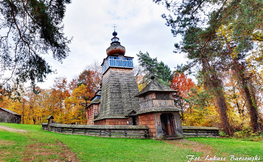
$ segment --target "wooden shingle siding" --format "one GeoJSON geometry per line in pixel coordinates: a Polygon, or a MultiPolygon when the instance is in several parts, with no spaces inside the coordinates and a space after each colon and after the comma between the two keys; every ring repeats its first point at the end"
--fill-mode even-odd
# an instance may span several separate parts
{"type": "Polygon", "coordinates": [[[135,111],[139,110],[139,99],[134,97],[139,91],[138,88],[132,69],[128,69],[110,68],[103,76],[102,86],[101,99],[101,103],[98,118],[94,119],[97,120],[107,118],[113,118],[113,116],[123,116],[123,118],[125,118],[124,114],[128,111],[131,110],[135,110],[135,111]]]}

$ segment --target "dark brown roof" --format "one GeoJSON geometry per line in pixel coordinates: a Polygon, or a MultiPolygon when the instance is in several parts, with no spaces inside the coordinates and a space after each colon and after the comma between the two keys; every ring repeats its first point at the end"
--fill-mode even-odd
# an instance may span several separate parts
{"type": "Polygon", "coordinates": [[[5,109],[0,107],[0,109],[14,115],[22,116],[21,115],[14,112],[8,109],[5,109]]]}
{"type": "Polygon", "coordinates": [[[94,98],[87,107],[87,108],[94,104],[99,104],[101,100],[100,98],[94,98]]]}
{"type": "Polygon", "coordinates": [[[53,119],[55,118],[51,115],[47,117],[47,120],[53,119]]]}
{"type": "Polygon", "coordinates": [[[160,83],[154,80],[152,80],[149,84],[138,93],[135,97],[137,97],[141,96],[146,93],[151,92],[177,92],[171,88],[160,83]]]}
{"type": "Polygon", "coordinates": [[[156,112],[170,112],[181,111],[181,109],[177,107],[153,107],[151,108],[150,108],[138,111],[137,114],[137,115],[142,114],[156,112]]]}

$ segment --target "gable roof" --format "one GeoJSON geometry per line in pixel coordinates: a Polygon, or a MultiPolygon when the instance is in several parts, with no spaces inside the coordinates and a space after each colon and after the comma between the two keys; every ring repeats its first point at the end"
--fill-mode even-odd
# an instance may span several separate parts
{"type": "Polygon", "coordinates": [[[14,112],[8,109],[5,109],[0,107],[0,109],[14,115],[22,116],[21,115],[14,112]]]}
{"type": "Polygon", "coordinates": [[[53,119],[55,118],[51,115],[47,117],[47,120],[53,119]]]}
{"type": "Polygon", "coordinates": [[[137,97],[141,96],[146,93],[149,92],[177,92],[171,88],[160,83],[154,80],[152,80],[149,84],[138,93],[135,97],[137,97]]]}
{"type": "Polygon", "coordinates": [[[133,116],[137,116],[136,111],[134,110],[130,110],[128,111],[123,115],[126,117],[133,116]]]}

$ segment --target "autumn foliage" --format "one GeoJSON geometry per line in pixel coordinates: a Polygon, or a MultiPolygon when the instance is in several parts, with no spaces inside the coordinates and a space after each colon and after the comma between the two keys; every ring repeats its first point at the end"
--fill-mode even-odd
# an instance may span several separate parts
{"type": "Polygon", "coordinates": [[[46,118],[50,115],[54,116],[56,122],[58,123],[73,124],[71,123],[85,124],[86,122],[85,108],[87,107],[96,91],[99,87],[100,82],[101,78],[101,74],[95,70],[84,70],[77,78],[68,83],[67,78],[55,78],[53,86],[49,89],[42,89],[36,86],[31,86],[27,88],[19,99],[15,99],[10,96],[1,96],[0,107],[6,108],[11,110],[17,113],[22,115],[21,122],[25,124],[40,124],[46,122],[46,118]]]}

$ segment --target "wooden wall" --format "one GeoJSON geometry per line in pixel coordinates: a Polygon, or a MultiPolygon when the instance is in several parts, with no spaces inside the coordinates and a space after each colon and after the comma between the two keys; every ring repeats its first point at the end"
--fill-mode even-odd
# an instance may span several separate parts
{"type": "Polygon", "coordinates": [[[105,120],[94,121],[94,125],[106,125],[106,120],[104,119],[105,120]]]}
{"type": "Polygon", "coordinates": [[[172,94],[162,93],[158,93],[152,92],[150,93],[149,93],[145,96],[143,96],[139,97],[140,105],[140,110],[145,110],[154,107],[174,107],[174,99],[172,98],[172,94]]]}
{"type": "Polygon", "coordinates": [[[130,120],[128,119],[104,119],[102,120],[96,121],[95,120],[94,125],[130,125],[126,122],[130,120]]]}
{"type": "Polygon", "coordinates": [[[139,117],[138,121],[139,125],[146,125],[149,129],[149,137],[156,137],[156,132],[155,121],[154,114],[152,113],[148,113],[150,114],[143,114],[139,115],[139,117]]]}
{"type": "Polygon", "coordinates": [[[140,107],[139,103],[139,99],[137,97],[133,97],[138,93],[139,93],[138,86],[136,82],[136,80],[133,74],[133,70],[131,69],[110,68],[103,76],[102,83],[101,99],[101,103],[99,111],[99,117],[103,117],[108,119],[118,115],[119,116],[123,116],[127,111],[132,110],[138,111],[140,107]]]}
{"type": "Polygon", "coordinates": [[[86,115],[87,121],[87,125],[94,125],[94,120],[93,122],[94,118],[94,111],[93,106],[95,105],[91,105],[90,108],[89,106],[87,110],[86,108],[86,115]]]}
{"type": "Polygon", "coordinates": [[[86,108],[86,113],[87,125],[94,125],[94,116],[96,116],[98,114],[99,104],[94,104],[90,106],[89,106],[87,110],[86,108]]]}
{"type": "Polygon", "coordinates": [[[9,113],[5,111],[0,109],[0,122],[11,123],[21,123],[21,116],[16,115],[12,114],[9,113]]]}

